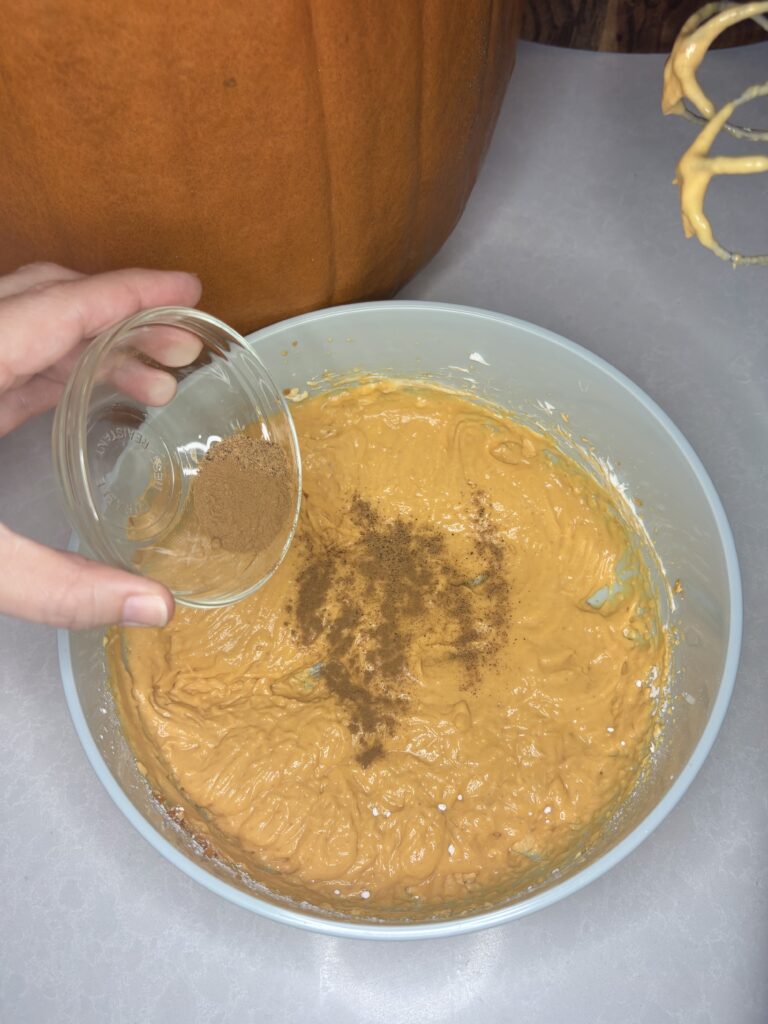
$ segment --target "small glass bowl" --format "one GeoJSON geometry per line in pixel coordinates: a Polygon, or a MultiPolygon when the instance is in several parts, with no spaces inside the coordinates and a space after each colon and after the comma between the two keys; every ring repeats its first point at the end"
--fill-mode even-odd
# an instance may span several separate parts
{"type": "Polygon", "coordinates": [[[301,464],[297,438],[288,406],[259,358],[247,346],[243,338],[224,323],[198,310],[178,306],[146,310],[112,327],[83,349],[57,408],[53,429],[53,458],[70,522],[89,553],[108,564],[153,577],[168,586],[177,601],[190,606],[209,607],[232,603],[255,591],[275,572],[289,548],[298,520],[301,491],[301,464]],[[187,512],[190,489],[208,448],[230,435],[244,429],[281,447],[288,469],[292,514],[265,550],[232,553],[203,535],[187,512]]]}

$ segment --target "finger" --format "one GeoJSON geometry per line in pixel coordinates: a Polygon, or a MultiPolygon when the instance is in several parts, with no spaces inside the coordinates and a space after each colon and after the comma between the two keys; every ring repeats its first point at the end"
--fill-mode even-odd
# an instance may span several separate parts
{"type": "Polygon", "coordinates": [[[3,436],[16,428],[32,417],[53,408],[57,404],[65,386],[62,382],[37,375],[21,386],[0,394],[0,436],[3,436]]]}
{"type": "Polygon", "coordinates": [[[132,358],[127,359],[108,371],[109,380],[120,392],[148,406],[159,407],[168,404],[176,394],[176,380],[171,374],[156,368],[145,365],[132,358]]]}
{"type": "Polygon", "coordinates": [[[178,368],[187,366],[196,360],[203,348],[203,340],[185,329],[163,325],[151,325],[138,331],[131,341],[138,350],[158,363],[168,367],[178,368]]]}
{"type": "MultiPolygon", "coordinates": [[[[0,395],[0,438],[31,418],[56,406],[64,390],[69,373],[70,354],[44,374],[37,374],[0,395]]],[[[168,404],[176,394],[177,382],[171,374],[139,362],[135,359],[125,359],[107,374],[114,387],[128,397],[150,407],[160,407],[168,404]]],[[[79,349],[85,346],[78,346],[73,354],[80,355],[79,349]]]]}
{"type": "Polygon", "coordinates": [[[55,407],[63,391],[72,369],[88,343],[82,341],[57,363],[43,374],[19,377],[11,389],[0,393],[0,438],[25,422],[29,418],[55,407]]]}
{"type": "Polygon", "coordinates": [[[57,361],[84,338],[92,337],[107,327],[143,309],[170,304],[194,305],[200,297],[201,283],[193,276],[182,272],[141,270],[123,270],[51,284],[38,290],[28,291],[0,300],[0,338],[4,339],[0,352],[0,391],[11,386],[16,376],[39,372],[57,361]]]}
{"type": "Polygon", "coordinates": [[[42,285],[58,282],[77,280],[84,276],[80,273],[60,266],[54,263],[42,262],[36,262],[19,268],[11,274],[0,277],[0,298],[16,295],[42,285]]]}
{"type": "Polygon", "coordinates": [[[157,582],[76,555],[53,550],[17,535],[0,524],[0,563],[4,566],[0,582],[0,612],[59,627],[78,629],[117,623],[128,625],[164,626],[173,614],[173,600],[167,589],[157,582]]]}

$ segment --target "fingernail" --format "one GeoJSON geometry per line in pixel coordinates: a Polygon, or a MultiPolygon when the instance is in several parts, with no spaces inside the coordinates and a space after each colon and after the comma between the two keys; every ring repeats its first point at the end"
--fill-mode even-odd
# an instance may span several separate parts
{"type": "Polygon", "coordinates": [[[168,611],[165,601],[159,595],[135,595],[127,598],[124,603],[122,611],[122,624],[128,626],[147,626],[158,627],[166,625],[168,618],[168,611]]]}

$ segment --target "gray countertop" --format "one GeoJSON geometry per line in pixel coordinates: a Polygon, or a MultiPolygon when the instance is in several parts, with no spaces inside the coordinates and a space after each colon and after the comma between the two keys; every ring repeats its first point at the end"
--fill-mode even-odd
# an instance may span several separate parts
{"type": "MultiPolygon", "coordinates": [[[[607,1022],[767,1024],[768,1020],[768,648],[768,545],[765,522],[768,452],[768,268],[733,270],[682,236],[672,180],[676,160],[693,137],[693,126],[659,115],[661,57],[598,55],[524,45],[486,164],[463,219],[439,255],[402,293],[406,297],[459,302],[508,312],[561,333],[603,356],[630,376],[668,412],[691,441],[720,491],[737,540],[745,590],[746,626],[741,666],[730,711],[712,754],[681,804],[639,850],[597,882],[548,910],[489,932],[428,942],[383,944],[324,938],[268,922],[226,903],[165,862],[129,825],[99,785],[74,734],[60,687],[54,631],[0,618],[0,859],[3,883],[0,941],[0,1021],[10,1022],[138,1022],[323,1021],[422,1024],[471,1020],[573,1024],[607,1022]]],[[[57,504],[49,454],[50,421],[43,418],[0,442],[0,517],[16,530],[63,547],[69,533],[57,504]]],[[[768,175],[715,184],[711,208],[726,244],[768,248],[768,175]]],[[[768,44],[708,56],[703,80],[721,102],[768,75],[768,44]]]]}

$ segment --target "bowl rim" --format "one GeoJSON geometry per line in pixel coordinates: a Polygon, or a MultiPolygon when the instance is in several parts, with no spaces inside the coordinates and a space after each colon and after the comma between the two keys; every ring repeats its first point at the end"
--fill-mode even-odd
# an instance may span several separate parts
{"type": "MultiPolygon", "coordinates": [[[[726,565],[730,608],[728,639],[720,687],[700,739],[669,790],[643,820],[610,850],[566,879],[509,906],[447,921],[395,924],[338,921],[272,903],[241,890],[204,870],[171,844],[140,814],[116,781],[93,740],[79,700],[72,667],[69,630],[58,629],[58,655],[65,696],[77,735],[95,772],[110,797],[137,831],[167,860],[203,886],[232,903],[268,919],[332,937],[367,939],[423,939],[471,933],[525,917],[583,889],[628,856],[657,828],[684,795],[706,759],[723,722],[734,687],[740,653],[743,619],[741,578],[734,539],[721,499],[696,452],[673,421],[641,388],[603,358],[553,332],[513,316],[464,305],[416,300],[385,300],[324,308],[284,320],[246,336],[249,347],[276,332],[354,312],[375,315],[383,312],[442,313],[507,324],[535,336],[556,348],[564,349],[588,362],[630,393],[664,429],[689,464],[707,500],[716,525],[726,565]]],[[[69,548],[77,549],[77,538],[73,533],[69,548]]]]}

